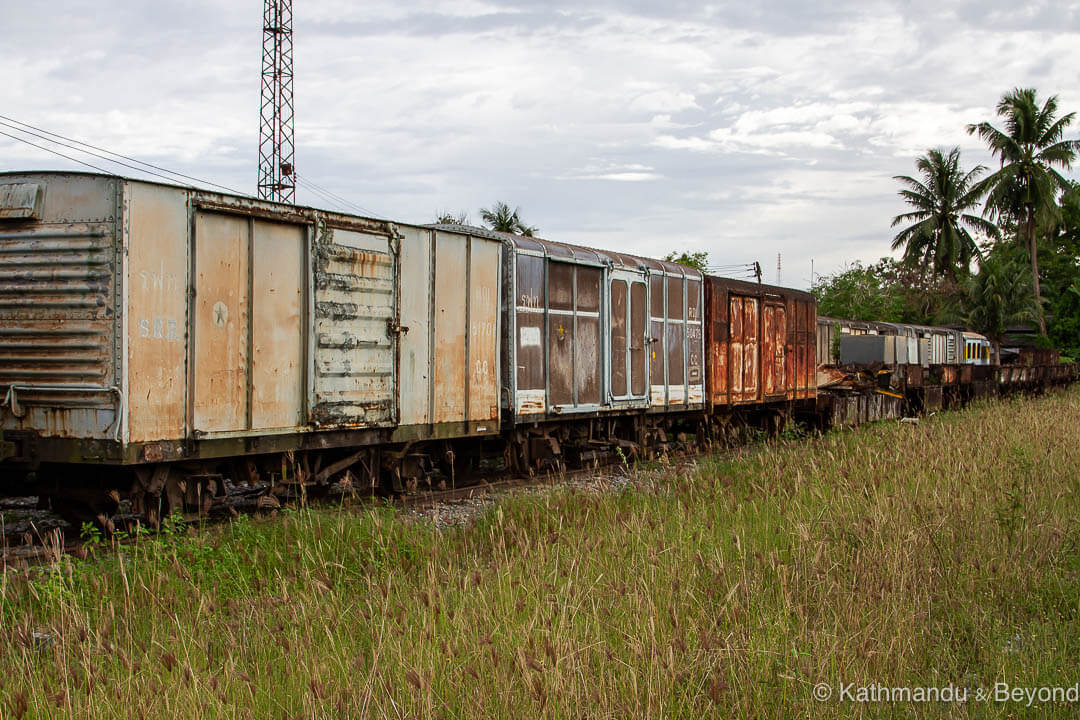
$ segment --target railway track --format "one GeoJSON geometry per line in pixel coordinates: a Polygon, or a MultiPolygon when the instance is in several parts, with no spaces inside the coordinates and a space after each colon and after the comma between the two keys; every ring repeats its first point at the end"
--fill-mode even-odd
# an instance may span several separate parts
{"type": "MultiPolygon", "coordinates": [[[[724,448],[744,445],[751,436],[728,436],[725,442],[685,440],[666,444],[660,452],[645,447],[629,462],[621,453],[597,454],[581,467],[567,468],[562,464],[526,475],[506,469],[496,470],[486,469],[458,475],[451,487],[427,487],[403,493],[365,487],[358,490],[348,472],[331,484],[293,484],[285,486],[266,480],[244,483],[224,482],[224,494],[205,507],[205,512],[187,513],[183,520],[190,525],[214,525],[243,513],[271,513],[285,506],[331,506],[345,499],[369,503],[392,501],[399,508],[423,515],[442,505],[481,500],[507,492],[571,484],[585,478],[626,477],[624,468],[633,467],[636,462],[659,454],[672,459],[685,459],[724,448]]],[[[40,508],[36,497],[0,497],[0,569],[53,560],[62,554],[82,554],[82,537],[87,528],[76,527],[48,509],[40,508]]],[[[146,525],[145,513],[134,513],[126,500],[120,503],[120,511],[107,518],[104,530],[90,530],[91,536],[134,536],[133,528],[146,525]]]]}
{"type": "MultiPolygon", "coordinates": [[[[243,513],[273,513],[283,507],[296,506],[331,507],[345,499],[371,504],[390,501],[397,507],[422,516],[441,506],[472,501],[484,501],[512,491],[557,487],[589,479],[625,477],[627,465],[617,462],[594,463],[589,467],[566,469],[526,475],[484,472],[465,478],[464,482],[454,487],[421,489],[407,494],[391,495],[370,490],[359,492],[340,482],[313,492],[294,491],[285,497],[272,494],[273,487],[268,482],[231,487],[225,501],[215,505],[208,514],[184,519],[190,527],[219,525],[243,513]],[[604,468],[620,468],[614,472],[605,473],[604,468]]],[[[64,555],[85,556],[85,528],[76,528],[55,513],[39,506],[37,496],[0,498],[0,570],[52,562],[64,555]]],[[[143,518],[133,513],[122,511],[109,519],[116,525],[113,540],[124,544],[132,541],[143,518]]],[[[674,454],[680,457],[699,454],[687,447],[674,454]]],[[[93,530],[91,536],[100,538],[100,530],[93,530]]]]}

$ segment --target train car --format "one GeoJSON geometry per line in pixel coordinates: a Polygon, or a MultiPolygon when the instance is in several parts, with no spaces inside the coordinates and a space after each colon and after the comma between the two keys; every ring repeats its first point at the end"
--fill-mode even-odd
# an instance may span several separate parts
{"type": "Polygon", "coordinates": [[[817,322],[816,360],[818,367],[842,364],[840,353],[843,338],[848,337],[876,336],[881,335],[896,335],[896,329],[887,323],[871,321],[863,321],[840,319],[823,316],[818,316],[817,322]]]}
{"type": "Polygon", "coordinates": [[[506,422],[514,427],[526,467],[561,462],[562,457],[592,458],[614,445],[634,451],[673,430],[670,416],[701,411],[704,406],[703,275],[693,268],[657,260],[516,235],[489,233],[505,240],[503,267],[504,361],[502,405],[506,422]]]}
{"type": "Polygon", "coordinates": [[[956,403],[996,390],[1037,389],[1075,374],[1042,355],[1006,373],[987,363],[985,337],[952,329],[817,318],[813,295],[785,288],[706,276],[692,268],[646,258],[457,225],[411,225],[103,174],[19,171],[0,174],[0,494],[38,494],[72,520],[95,518],[105,526],[120,504],[154,524],[165,511],[205,512],[239,483],[284,491],[324,486],[335,478],[403,492],[482,466],[534,471],[685,447],[748,421],[776,429],[800,411],[851,424],[956,403]],[[825,362],[847,339],[847,351],[871,352],[849,368],[825,362]]]}
{"type": "Polygon", "coordinates": [[[501,240],[447,230],[407,225],[108,175],[45,172],[0,174],[0,429],[0,484],[6,492],[21,478],[35,480],[37,490],[62,502],[98,484],[130,479],[134,498],[168,496],[172,507],[221,491],[222,463],[245,458],[240,476],[250,478],[304,474],[323,479],[342,467],[357,465],[372,482],[383,471],[408,482],[434,470],[423,443],[450,437],[497,436],[500,432],[499,396],[501,240]]]}
{"type": "Polygon", "coordinates": [[[779,408],[786,404],[813,400],[816,396],[817,317],[815,297],[806,292],[775,286],[709,276],[706,280],[708,395],[710,412],[728,412],[740,406],[756,405],[779,408]]]}
{"type": "Polygon", "coordinates": [[[962,335],[964,346],[964,364],[979,366],[988,366],[992,364],[991,359],[991,343],[986,337],[980,334],[964,331],[962,335]]]}
{"type": "MultiPolygon", "coordinates": [[[[896,333],[918,345],[918,363],[912,360],[911,364],[918,364],[926,368],[937,366],[957,366],[962,364],[963,342],[963,334],[961,330],[901,323],[883,323],[894,328],[896,333]]],[[[913,352],[910,357],[915,357],[913,352]]]]}

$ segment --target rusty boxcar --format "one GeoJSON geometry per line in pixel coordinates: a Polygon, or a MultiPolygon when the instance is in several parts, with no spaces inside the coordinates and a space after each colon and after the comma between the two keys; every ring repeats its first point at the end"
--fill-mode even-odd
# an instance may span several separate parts
{"type": "MultiPolygon", "coordinates": [[[[363,462],[374,478],[379,466],[410,478],[431,469],[417,442],[447,437],[491,436],[499,433],[500,240],[107,175],[47,172],[0,174],[0,420],[8,469],[60,462],[140,467],[136,482],[153,495],[179,476],[213,478],[209,459],[287,453],[291,462],[308,449],[349,448],[346,460],[363,462]]],[[[334,463],[307,471],[325,474],[334,463]]]]}
{"type": "Polygon", "coordinates": [[[708,323],[706,341],[708,350],[709,404],[713,410],[742,405],[812,400],[816,395],[817,320],[815,298],[808,293],[792,289],[709,276],[706,282],[706,300],[708,323]]]}

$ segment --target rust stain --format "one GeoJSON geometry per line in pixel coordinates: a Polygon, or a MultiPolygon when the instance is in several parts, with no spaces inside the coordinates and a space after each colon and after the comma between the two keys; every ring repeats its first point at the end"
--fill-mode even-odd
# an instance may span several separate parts
{"type": "Polygon", "coordinates": [[[305,235],[303,226],[261,221],[253,222],[252,262],[251,375],[251,429],[292,428],[302,424],[303,382],[303,332],[301,320],[305,235]]]}
{"type": "Polygon", "coordinates": [[[469,310],[469,366],[467,372],[469,391],[469,421],[493,420],[498,418],[499,391],[498,318],[499,300],[500,246],[495,243],[472,239],[468,294],[469,310]]]}
{"type": "Polygon", "coordinates": [[[195,335],[194,394],[193,402],[195,429],[204,432],[235,431],[247,427],[247,364],[248,252],[248,219],[222,214],[200,213],[196,217],[195,241],[196,251],[195,285],[196,297],[193,322],[195,335]]]}
{"type": "Polygon", "coordinates": [[[433,409],[433,420],[437,423],[459,421],[465,417],[465,411],[468,371],[466,367],[466,325],[467,287],[466,238],[456,234],[439,233],[437,239],[435,265],[435,362],[433,370],[436,405],[433,409]]]}

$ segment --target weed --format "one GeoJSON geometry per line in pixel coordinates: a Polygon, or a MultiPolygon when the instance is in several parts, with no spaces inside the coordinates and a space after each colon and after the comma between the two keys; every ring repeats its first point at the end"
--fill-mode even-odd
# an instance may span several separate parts
{"type": "Polygon", "coordinates": [[[799,441],[809,437],[810,431],[806,425],[796,422],[792,422],[779,433],[780,439],[784,441],[799,441]]]}
{"type": "Polygon", "coordinates": [[[629,461],[623,450],[621,446],[615,445],[615,451],[619,459],[619,464],[625,468],[629,468],[629,461]]]}
{"type": "MultiPolygon", "coordinates": [[[[0,713],[77,717],[154,716],[173,717],[696,717],[1001,716],[1036,712],[1009,704],[950,706],[881,705],[861,707],[812,699],[816,683],[904,687],[1071,686],[1080,670],[1080,528],[1074,521],[1080,509],[1080,389],[928,417],[916,429],[887,423],[790,442],[754,444],[691,463],[658,463],[633,469],[616,493],[563,488],[505,496],[466,527],[436,528],[382,504],[360,510],[288,509],[272,521],[247,516],[191,534],[179,518],[165,520],[161,534],[147,539],[138,528],[114,551],[0,577],[0,665],[0,713]]],[[[1075,707],[1044,703],[1039,717],[1072,717],[1075,707]]]]}
{"type": "Polygon", "coordinates": [[[92,551],[102,545],[103,537],[101,530],[95,523],[89,522],[83,522],[80,531],[80,538],[85,546],[92,551]]]}

